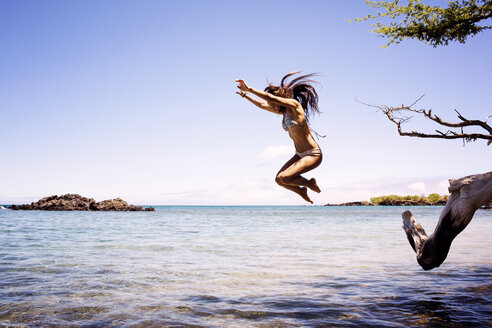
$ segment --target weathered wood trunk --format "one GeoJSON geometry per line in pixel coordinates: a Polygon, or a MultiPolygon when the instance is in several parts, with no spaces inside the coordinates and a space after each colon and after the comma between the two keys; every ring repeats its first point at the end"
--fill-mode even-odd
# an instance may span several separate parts
{"type": "Polygon", "coordinates": [[[407,211],[402,214],[403,222],[403,228],[412,247],[416,253],[418,262],[424,270],[430,270],[440,266],[446,258],[453,240],[470,222],[476,210],[492,201],[492,172],[469,176],[453,180],[449,180],[450,184],[449,190],[451,194],[449,199],[440,216],[439,221],[433,233],[428,237],[425,231],[415,219],[411,212],[407,211]]]}

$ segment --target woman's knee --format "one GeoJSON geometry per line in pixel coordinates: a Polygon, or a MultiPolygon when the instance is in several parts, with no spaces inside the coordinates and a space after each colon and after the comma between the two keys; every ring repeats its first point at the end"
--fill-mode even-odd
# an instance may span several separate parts
{"type": "Polygon", "coordinates": [[[289,177],[282,172],[276,175],[275,182],[280,185],[284,185],[288,183],[289,177]]]}

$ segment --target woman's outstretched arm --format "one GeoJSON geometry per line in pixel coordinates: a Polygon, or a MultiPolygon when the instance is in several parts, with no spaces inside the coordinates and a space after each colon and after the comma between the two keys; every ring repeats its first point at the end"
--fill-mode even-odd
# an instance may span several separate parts
{"type": "Polygon", "coordinates": [[[269,106],[267,102],[258,100],[258,99],[252,97],[245,92],[243,91],[239,91],[241,92],[235,92],[248,100],[256,106],[260,108],[271,112],[277,114],[279,114],[276,109],[273,108],[269,106]]]}
{"type": "Polygon", "coordinates": [[[237,86],[240,90],[245,92],[249,92],[265,100],[274,104],[287,107],[292,109],[296,109],[300,104],[294,99],[290,99],[276,96],[266,92],[258,90],[248,86],[242,79],[237,79],[236,82],[238,82],[238,86],[237,86]]]}

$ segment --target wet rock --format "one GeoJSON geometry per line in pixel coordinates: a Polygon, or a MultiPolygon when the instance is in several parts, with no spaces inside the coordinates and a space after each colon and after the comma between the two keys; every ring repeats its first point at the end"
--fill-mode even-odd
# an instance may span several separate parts
{"type": "Polygon", "coordinates": [[[447,200],[439,200],[435,202],[432,202],[424,200],[416,200],[418,201],[410,200],[398,200],[386,199],[382,201],[377,203],[365,201],[360,201],[350,202],[338,204],[327,204],[323,206],[437,206],[442,206],[446,205],[447,200]]]}
{"type": "MultiPolygon", "coordinates": [[[[12,205],[10,209],[17,210],[35,210],[58,211],[143,211],[142,206],[138,206],[130,205],[125,201],[119,198],[97,202],[92,198],[83,197],[77,194],[66,194],[61,196],[56,195],[45,197],[36,202],[30,204],[20,205],[12,205]]],[[[145,209],[145,211],[152,211],[155,209],[151,207],[145,209]]]]}
{"type": "Polygon", "coordinates": [[[367,201],[353,201],[355,202],[350,202],[338,204],[327,204],[324,206],[373,206],[373,204],[367,201]]]}

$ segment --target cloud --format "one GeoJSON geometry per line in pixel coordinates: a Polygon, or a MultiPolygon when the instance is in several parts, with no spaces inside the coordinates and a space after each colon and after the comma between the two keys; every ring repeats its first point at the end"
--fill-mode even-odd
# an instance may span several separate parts
{"type": "MultiPolygon", "coordinates": [[[[275,183],[273,177],[253,179],[239,179],[223,185],[218,185],[208,188],[198,188],[165,192],[161,193],[157,196],[147,195],[136,195],[146,199],[139,198],[134,195],[128,195],[128,201],[136,204],[189,205],[308,205],[298,195],[279,186],[275,183]]],[[[448,181],[440,177],[402,178],[368,179],[348,179],[331,174],[327,175],[317,174],[322,172],[314,171],[314,175],[306,174],[307,178],[315,176],[322,190],[320,194],[309,192],[311,198],[317,206],[329,203],[339,203],[353,201],[369,201],[371,197],[394,194],[399,195],[419,195],[432,193],[447,194],[448,181]]]]}
{"type": "Polygon", "coordinates": [[[259,164],[262,165],[269,164],[271,163],[280,157],[283,157],[287,155],[293,154],[295,151],[293,147],[292,146],[284,145],[269,145],[258,155],[257,159],[259,164]]]}
{"type": "Polygon", "coordinates": [[[448,189],[450,185],[448,180],[442,180],[437,184],[438,192],[444,194],[448,193],[448,189]]]}
{"type": "Polygon", "coordinates": [[[162,193],[160,200],[155,204],[184,205],[273,205],[296,204],[302,204],[303,202],[299,196],[280,187],[271,179],[252,179],[248,180],[242,180],[236,181],[224,187],[213,190],[198,189],[171,193],[162,193]]]}
{"type": "Polygon", "coordinates": [[[409,184],[408,187],[411,190],[417,192],[421,194],[425,194],[426,190],[426,185],[425,183],[420,181],[421,182],[417,182],[409,184]]]}
{"type": "Polygon", "coordinates": [[[315,203],[339,203],[353,201],[358,201],[362,200],[369,201],[371,197],[394,194],[399,195],[418,195],[436,193],[443,195],[449,194],[447,188],[450,184],[441,177],[424,177],[417,180],[409,178],[389,178],[381,179],[347,180],[335,177],[331,181],[324,179],[317,179],[323,193],[314,196],[315,203]]]}
{"type": "Polygon", "coordinates": [[[216,198],[221,200],[224,204],[229,204],[248,205],[252,204],[267,205],[278,205],[294,203],[302,203],[302,199],[299,198],[298,202],[296,202],[298,196],[277,185],[272,179],[258,179],[254,180],[243,180],[234,182],[225,188],[215,193],[216,198]]]}
{"type": "Polygon", "coordinates": [[[444,195],[448,194],[448,190],[449,184],[448,180],[443,180],[436,178],[429,178],[425,181],[420,181],[409,184],[408,187],[409,191],[427,195],[431,193],[436,193],[444,195]]]}

